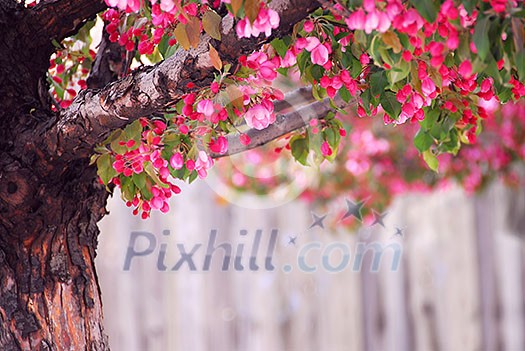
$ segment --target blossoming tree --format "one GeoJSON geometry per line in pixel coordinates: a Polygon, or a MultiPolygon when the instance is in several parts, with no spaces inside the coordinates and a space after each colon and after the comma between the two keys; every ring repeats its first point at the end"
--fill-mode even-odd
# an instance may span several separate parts
{"type": "MultiPolygon", "coordinates": [[[[316,167],[331,162],[334,166],[321,173],[323,187],[305,192],[306,197],[327,197],[327,190],[369,189],[381,194],[428,186],[426,173],[455,177],[474,190],[485,178],[500,171],[513,180],[511,163],[525,158],[523,109],[513,103],[525,94],[525,9],[521,0],[409,0],[317,0],[227,0],[42,0],[38,2],[4,0],[0,2],[0,125],[0,346],[1,350],[108,350],[108,344],[103,332],[100,293],[93,262],[98,236],[97,222],[106,214],[105,205],[109,192],[117,188],[134,213],[146,219],[153,210],[169,211],[168,199],[181,191],[177,183],[205,177],[218,158],[246,151],[279,139],[277,145],[264,153],[267,157],[291,157],[301,164],[316,167]],[[377,121],[390,126],[386,136],[372,135],[377,121]],[[99,45],[92,45],[97,14],[102,25],[99,45]],[[277,90],[275,82],[286,77],[294,82],[287,91],[277,90]],[[491,132],[496,143],[481,139],[491,132]],[[365,188],[370,179],[378,179],[373,187],[365,188]],[[509,106],[502,113],[496,111],[503,103],[509,106]]],[[[245,180],[232,184],[244,189],[261,186],[245,180]]]]}

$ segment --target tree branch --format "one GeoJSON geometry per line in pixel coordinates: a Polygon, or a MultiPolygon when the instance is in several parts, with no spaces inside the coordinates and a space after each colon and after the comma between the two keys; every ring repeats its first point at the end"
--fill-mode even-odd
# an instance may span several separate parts
{"type": "Polygon", "coordinates": [[[87,86],[91,89],[99,89],[116,80],[127,73],[132,60],[125,60],[128,51],[117,42],[111,42],[109,39],[109,35],[106,29],[106,25],[109,23],[105,23],[101,39],[96,56],[87,80],[87,86]]]}
{"type": "Polygon", "coordinates": [[[108,7],[103,0],[50,0],[37,4],[32,10],[31,20],[36,23],[35,28],[46,33],[49,39],[54,39],[59,42],[65,38],[74,34],[89,20],[94,19],[97,14],[108,7]]]}
{"type": "MultiPolygon", "coordinates": [[[[64,111],[57,122],[47,133],[45,140],[45,147],[51,155],[68,160],[89,157],[94,146],[99,143],[114,129],[120,128],[141,117],[164,111],[172,106],[186,93],[208,87],[214,78],[215,71],[209,57],[209,44],[215,44],[224,63],[231,63],[235,66],[240,55],[252,52],[260,47],[265,42],[254,39],[237,39],[232,18],[227,16],[222,19],[222,40],[219,44],[207,35],[202,35],[198,47],[187,51],[180,50],[171,57],[155,66],[143,68],[118,81],[112,83],[100,90],[88,90],[81,93],[68,109],[64,111]],[[188,88],[190,81],[194,87],[188,88]]],[[[282,0],[274,0],[268,5],[279,13],[281,21],[279,32],[283,36],[285,29],[290,31],[294,24],[319,7],[318,1],[282,0]]]]}
{"type": "MultiPolygon", "coordinates": [[[[246,145],[242,144],[239,135],[232,135],[228,136],[228,151],[224,154],[211,153],[211,157],[215,158],[219,158],[236,154],[264,145],[293,131],[301,128],[305,126],[313,119],[322,119],[326,117],[329,112],[333,110],[329,98],[324,100],[312,103],[285,114],[278,115],[275,122],[263,130],[251,129],[244,133],[249,136],[251,140],[250,144],[246,145]]],[[[337,107],[341,108],[347,105],[337,94],[335,99],[335,103],[337,107]]]]}
{"type": "Polygon", "coordinates": [[[323,8],[327,9],[337,16],[348,17],[352,14],[352,12],[348,10],[348,8],[341,3],[340,0],[335,0],[335,2],[332,0],[319,0],[323,8]]]}

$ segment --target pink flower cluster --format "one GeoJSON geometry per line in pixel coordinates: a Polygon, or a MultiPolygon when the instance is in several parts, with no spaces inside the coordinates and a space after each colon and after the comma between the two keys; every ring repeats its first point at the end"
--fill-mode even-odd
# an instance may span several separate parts
{"type": "Polygon", "coordinates": [[[134,12],[138,12],[140,8],[141,3],[140,0],[105,0],[106,4],[111,7],[115,7],[121,10],[122,11],[134,12]]]}
{"type": "Polygon", "coordinates": [[[240,63],[247,67],[256,71],[256,79],[261,79],[267,81],[273,81],[277,76],[277,70],[281,65],[281,61],[278,55],[270,59],[266,53],[259,51],[253,53],[247,57],[244,56],[239,59],[240,63]]]}
{"type": "Polygon", "coordinates": [[[385,11],[379,11],[376,7],[375,0],[363,0],[363,9],[360,9],[352,13],[345,21],[350,30],[363,30],[368,34],[375,30],[382,33],[387,31],[390,27],[395,16],[397,16],[402,8],[397,2],[391,2],[385,9],[385,11]]]}
{"type": "Polygon", "coordinates": [[[253,23],[250,23],[250,20],[246,17],[242,19],[237,23],[236,30],[238,37],[241,38],[258,37],[261,33],[265,33],[266,37],[270,36],[272,29],[275,29],[279,27],[280,19],[278,13],[272,9],[268,8],[263,5],[260,10],[257,17],[253,23]]]}
{"type": "Polygon", "coordinates": [[[213,166],[214,162],[212,158],[204,151],[200,150],[202,151],[199,151],[197,160],[195,163],[195,170],[197,171],[198,175],[201,179],[206,177],[207,175],[207,171],[213,166]]]}
{"type": "Polygon", "coordinates": [[[217,103],[214,103],[211,99],[207,98],[201,100],[194,106],[195,98],[195,94],[189,94],[182,100],[186,103],[182,111],[184,116],[188,117],[192,120],[197,120],[201,122],[206,120],[214,124],[227,120],[228,116],[227,112],[224,107],[217,103]]]}
{"type": "Polygon", "coordinates": [[[391,117],[386,114],[384,115],[385,123],[403,124],[408,120],[416,121],[420,121],[424,119],[425,115],[422,109],[425,105],[425,99],[408,84],[406,84],[403,88],[398,91],[396,95],[397,100],[402,104],[402,110],[397,120],[392,119],[391,117]]]}
{"type": "Polygon", "coordinates": [[[322,66],[326,69],[331,69],[331,62],[329,62],[329,56],[332,51],[331,46],[328,42],[322,43],[320,41],[317,37],[308,37],[306,38],[299,38],[295,45],[296,50],[300,52],[304,49],[310,52],[311,58],[312,63],[322,66]]]}
{"type": "Polygon", "coordinates": [[[368,130],[359,130],[352,131],[350,135],[349,145],[351,145],[346,155],[345,169],[355,176],[360,176],[369,171],[374,164],[374,161],[370,158],[387,153],[390,149],[390,143],[385,139],[377,138],[368,130]]]}
{"type": "Polygon", "coordinates": [[[357,83],[351,76],[349,72],[343,69],[339,74],[331,77],[326,76],[326,75],[321,78],[319,83],[322,88],[326,89],[327,94],[330,98],[334,98],[338,90],[344,86],[350,93],[353,97],[356,93],[358,88],[357,83]]]}
{"type": "Polygon", "coordinates": [[[274,106],[272,102],[266,99],[259,103],[252,106],[248,109],[248,111],[244,114],[244,118],[247,124],[250,128],[254,128],[260,130],[267,128],[269,125],[274,123],[276,119],[274,112],[274,106]]]}

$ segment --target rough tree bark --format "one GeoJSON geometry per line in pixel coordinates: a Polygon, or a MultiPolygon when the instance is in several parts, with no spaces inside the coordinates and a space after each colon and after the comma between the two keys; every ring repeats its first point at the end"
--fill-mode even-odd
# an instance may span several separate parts
{"type": "MultiPolygon", "coordinates": [[[[178,54],[156,66],[139,70],[120,80],[106,69],[107,57],[98,57],[90,80],[93,88],[83,92],[68,109],[59,113],[52,112],[45,76],[53,50],[52,39],[59,41],[76,32],[83,24],[105,8],[103,0],[43,0],[36,7],[29,9],[14,0],[0,0],[0,135],[0,351],[38,350],[109,350],[108,341],[103,329],[101,296],[94,265],[98,233],[97,223],[106,213],[105,206],[108,194],[96,180],[96,169],[89,166],[89,157],[94,146],[113,129],[122,127],[136,118],[163,111],[188,90],[186,84],[191,80],[199,88],[208,85],[214,74],[208,58],[208,43],[216,46],[223,60],[235,64],[239,54],[249,53],[264,43],[260,40],[236,40],[231,19],[223,19],[223,40],[220,44],[203,35],[199,48],[178,54]]],[[[275,0],[270,4],[281,14],[281,26],[277,35],[290,31],[293,25],[320,5],[317,1],[275,0]]],[[[98,55],[114,54],[114,49],[103,49],[98,55]]],[[[328,109],[318,103],[316,112],[325,113],[328,109]]],[[[271,135],[264,135],[265,140],[273,139],[271,135]]],[[[273,138],[283,134],[281,129],[273,138]]]]}

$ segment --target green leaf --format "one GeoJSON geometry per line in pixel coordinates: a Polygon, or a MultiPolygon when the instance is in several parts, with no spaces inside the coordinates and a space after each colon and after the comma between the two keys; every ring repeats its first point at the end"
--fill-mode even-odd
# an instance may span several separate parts
{"type": "Polygon", "coordinates": [[[478,17],[473,38],[474,43],[478,52],[478,56],[484,61],[486,59],[490,49],[489,31],[491,22],[489,17],[483,17],[478,17]]]}
{"type": "Polygon", "coordinates": [[[110,144],[110,146],[111,150],[118,154],[123,154],[128,151],[125,145],[120,145],[120,141],[124,141],[125,137],[125,135],[124,131],[120,130],[118,130],[117,135],[116,133],[115,137],[110,144]]]}
{"type": "Polygon", "coordinates": [[[401,111],[401,104],[397,101],[396,96],[393,92],[389,91],[386,91],[381,94],[380,99],[381,106],[382,106],[384,111],[391,117],[395,119],[398,117],[401,111]]]}
{"type": "Polygon", "coordinates": [[[309,146],[308,139],[302,136],[295,136],[291,138],[290,142],[290,146],[293,157],[299,162],[304,165],[307,165],[307,159],[309,152],[309,146]]]}
{"type": "Polygon", "coordinates": [[[235,16],[237,16],[240,9],[241,9],[243,2],[243,0],[232,0],[231,3],[232,11],[235,16]]]}
{"type": "Polygon", "coordinates": [[[314,79],[318,81],[322,78],[325,72],[324,68],[318,65],[314,65],[312,66],[311,67],[311,74],[314,79]]]}
{"type": "Polygon", "coordinates": [[[144,169],[146,172],[157,185],[164,188],[169,188],[169,185],[161,181],[158,176],[153,166],[150,162],[147,162],[145,167],[144,168],[144,169]]]}
{"type": "Polygon", "coordinates": [[[326,90],[317,85],[313,85],[312,88],[312,94],[315,99],[319,101],[322,101],[326,95],[326,90]]]}
{"type": "Polygon", "coordinates": [[[131,178],[129,177],[121,177],[121,193],[124,199],[128,201],[132,201],[135,196],[136,192],[136,188],[131,178]]]}
{"type": "Polygon", "coordinates": [[[410,64],[407,62],[403,60],[402,59],[399,63],[392,67],[392,69],[387,72],[389,80],[392,86],[396,83],[402,80],[408,76],[410,72],[410,64]]]}
{"type": "Polygon", "coordinates": [[[169,47],[168,42],[169,44],[169,38],[167,35],[163,35],[162,39],[161,40],[157,46],[157,49],[164,59],[166,58],[165,55],[169,47]]]}
{"type": "Polygon", "coordinates": [[[461,1],[464,6],[465,10],[467,11],[469,15],[471,15],[476,6],[477,2],[477,0],[463,0],[461,1]]]}
{"type": "Polygon", "coordinates": [[[139,120],[137,120],[126,126],[127,127],[123,130],[126,136],[129,140],[133,140],[138,141],[141,139],[141,135],[143,130],[142,125],[141,125],[139,120]]]}
{"type": "Polygon", "coordinates": [[[446,133],[441,123],[437,123],[433,125],[432,125],[429,131],[430,135],[439,141],[446,137],[446,133]]]}
{"type": "Polygon", "coordinates": [[[498,93],[498,97],[503,104],[508,102],[512,97],[513,96],[511,88],[505,87],[503,87],[498,93]]]}
{"type": "Polygon", "coordinates": [[[459,140],[458,133],[457,129],[453,128],[450,132],[447,141],[443,143],[439,149],[441,151],[450,153],[454,155],[456,155],[460,149],[461,145],[460,141],[459,140]]]}
{"type": "Polygon", "coordinates": [[[303,52],[298,55],[297,56],[297,64],[299,69],[302,74],[304,74],[305,69],[309,60],[309,55],[305,54],[304,50],[303,52]]]}
{"type": "Polygon", "coordinates": [[[190,184],[197,179],[198,173],[196,171],[192,171],[188,178],[188,183],[190,184]]]}
{"type": "Polygon", "coordinates": [[[197,19],[199,18],[190,15],[185,26],[185,30],[190,44],[193,48],[197,48],[198,45],[200,41],[201,23],[200,19],[197,19]]]}
{"type": "Polygon", "coordinates": [[[430,130],[434,124],[435,124],[438,119],[440,115],[440,110],[437,108],[426,107],[424,108],[425,116],[424,120],[420,122],[420,126],[424,129],[426,130],[430,130]]]}
{"type": "Polygon", "coordinates": [[[391,31],[386,32],[382,34],[382,39],[385,44],[390,48],[392,48],[395,53],[399,53],[402,51],[403,47],[401,43],[399,38],[395,32],[391,31]]]}
{"type": "Polygon", "coordinates": [[[349,102],[352,97],[352,96],[348,90],[347,90],[345,86],[342,86],[340,90],[339,89],[339,94],[343,100],[344,101],[347,103],[349,102]]]}
{"type": "Polygon", "coordinates": [[[410,0],[410,3],[416,8],[420,15],[426,19],[429,23],[432,23],[436,21],[439,8],[436,1],[432,0],[410,0]]]}
{"type": "Polygon", "coordinates": [[[169,45],[164,55],[164,59],[166,59],[174,55],[176,51],[180,48],[179,47],[178,45],[171,45],[170,47],[169,45]]]}
{"type": "Polygon", "coordinates": [[[245,0],[244,3],[244,7],[246,15],[252,24],[253,24],[257,17],[260,9],[260,4],[259,0],[245,0]]]}
{"type": "Polygon", "coordinates": [[[522,49],[521,51],[515,53],[514,57],[515,63],[515,65],[517,69],[519,77],[521,81],[525,80],[525,50],[522,49]]]}
{"type": "Polygon", "coordinates": [[[426,151],[431,147],[434,142],[433,138],[428,134],[428,131],[423,131],[425,130],[420,129],[416,135],[414,139],[414,144],[418,151],[422,153],[426,151]]]}
{"type": "Polygon", "coordinates": [[[372,74],[370,77],[370,90],[373,96],[375,96],[379,95],[384,92],[388,84],[388,80],[386,76],[385,70],[381,70],[372,74]]]}
{"type": "Polygon", "coordinates": [[[434,172],[438,172],[439,163],[437,157],[430,151],[432,150],[425,150],[427,151],[423,152],[423,158],[425,162],[426,162],[430,169],[434,171],[434,172]]]}
{"type": "Polygon", "coordinates": [[[282,39],[278,38],[272,40],[271,43],[270,43],[280,57],[284,58],[288,49],[288,47],[282,39]]]}
{"type": "Polygon", "coordinates": [[[222,19],[216,12],[210,10],[204,13],[202,17],[202,23],[204,31],[208,34],[214,39],[221,40],[220,26],[222,19]]]}
{"type": "Polygon", "coordinates": [[[370,114],[371,110],[370,112],[371,94],[370,89],[367,89],[363,91],[360,96],[362,101],[362,105],[365,110],[366,114],[370,114]]]}
{"type": "Polygon", "coordinates": [[[106,185],[107,185],[111,179],[117,175],[117,173],[114,169],[112,165],[112,162],[110,154],[105,154],[98,157],[98,158],[96,162],[97,164],[97,173],[98,175],[101,179],[105,186],[106,185]]]}
{"type": "Polygon", "coordinates": [[[335,125],[328,128],[327,128],[323,131],[323,135],[324,135],[326,140],[328,143],[332,148],[332,149],[336,149],[338,147],[341,137],[337,125],[335,125]]]}
{"type": "Polygon", "coordinates": [[[138,174],[134,173],[132,176],[133,181],[135,184],[139,189],[143,189],[145,187],[146,183],[146,174],[143,172],[142,172],[138,174]]]}
{"type": "Polygon", "coordinates": [[[184,49],[184,50],[188,50],[191,46],[190,40],[186,31],[186,24],[181,23],[177,24],[177,25],[174,31],[174,34],[177,41],[184,49]]]}

